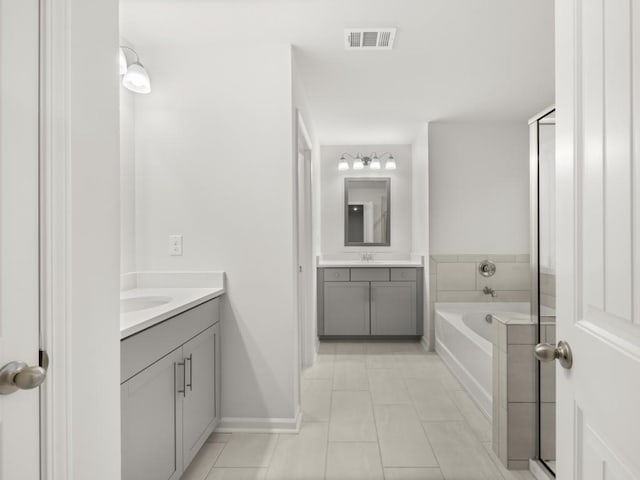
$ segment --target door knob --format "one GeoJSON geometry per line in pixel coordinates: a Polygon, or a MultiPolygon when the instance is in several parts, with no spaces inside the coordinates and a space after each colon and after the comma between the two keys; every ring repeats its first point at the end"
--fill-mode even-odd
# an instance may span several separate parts
{"type": "Polygon", "coordinates": [[[534,354],[537,359],[544,362],[550,362],[557,359],[565,369],[570,369],[572,366],[572,352],[568,343],[564,341],[559,341],[557,346],[545,343],[540,343],[535,346],[534,354]]]}
{"type": "Polygon", "coordinates": [[[13,393],[19,390],[29,390],[40,386],[46,378],[47,370],[41,366],[29,366],[23,362],[11,362],[0,368],[0,395],[5,395],[13,393]]]}

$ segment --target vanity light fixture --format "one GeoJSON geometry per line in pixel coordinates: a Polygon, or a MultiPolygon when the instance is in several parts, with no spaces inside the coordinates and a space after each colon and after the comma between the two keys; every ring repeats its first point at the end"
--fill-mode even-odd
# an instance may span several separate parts
{"type": "Polygon", "coordinates": [[[386,159],[385,165],[385,169],[388,170],[395,170],[396,168],[396,163],[395,159],[391,154],[387,160],[386,159]]]}
{"type": "Polygon", "coordinates": [[[392,170],[396,169],[396,161],[392,154],[388,152],[383,153],[379,158],[375,152],[368,156],[363,156],[359,153],[354,157],[345,152],[341,156],[338,162],[338,171],[345,171],[350,169],[347,157],[353,160],[352,168],[355,170],[361,170],[368,166],[372,170],[377,170],[381,169],[381,158],[387,157],[384,168],[388,170],[392,170]]]}
{"type": "Polygon", "coordinates": [[[344,171],[350,169],[349,164],[344,155],[342,155],[338,162],[338,170],[340,171],[344,171]]]}
{"type": "Polygon", "coordinates": [[[368,164],[368,162],[366,163],[359,153],[358,153],[353,163],[353,166],[354,170],[359,170],[363,169],[366,164],[368,164]]]}
{"type": "Polygon", "coordinates": [[[146,94],[150,93],[151,89],[150,80],[147,72],[143,65],[140,63],[138,54],[132,48],[125,46],[121,46],[119,59],[120,67],[120,74],[123,75],[122,83],[124,87],[136,93],[146,94]],[[135,60],[129,64],[124,51],[125,49],[131,51],[135,56],[135,60]]]}

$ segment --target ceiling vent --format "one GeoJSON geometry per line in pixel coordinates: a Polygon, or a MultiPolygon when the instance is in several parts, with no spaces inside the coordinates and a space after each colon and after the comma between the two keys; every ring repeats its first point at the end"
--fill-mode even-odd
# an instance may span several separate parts
{"type": "Polygon", "coordinates": [[[348,50],[388,50],[392,49],[396,33],[396,28],[360,28],[356,29],[345,29],[345,48],[348,50]]]}

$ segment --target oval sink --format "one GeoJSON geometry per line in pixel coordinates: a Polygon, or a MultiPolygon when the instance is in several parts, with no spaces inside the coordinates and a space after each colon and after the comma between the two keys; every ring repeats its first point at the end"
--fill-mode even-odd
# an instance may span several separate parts
{"type": "Polygon", "coordinates": [[[146,297],[137,297],[122,299],[120,299],[120,313],[126,313],[133,312],[158,307],[166,304],[171,301],[171,297],[155,296],[150,296],[146,297]]]}

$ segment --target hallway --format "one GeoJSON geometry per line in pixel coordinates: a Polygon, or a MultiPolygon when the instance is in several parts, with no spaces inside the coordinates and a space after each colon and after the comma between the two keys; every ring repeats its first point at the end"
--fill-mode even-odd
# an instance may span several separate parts
{"type": "Polygon", "coordinates": [[[491,425],[436,354],[425,352],[419,343],[345,342],[322,342],[316,365],[304,372],[302,383],[303,422],[300,434],[214,434],[184,476],[186,480],[252,479],[293,480],[402,479],[423,480],[516,480],[533,479],[528,472],[507,471],[491,451],[491,425]]]}

